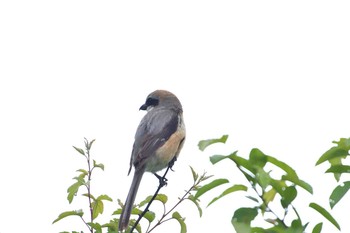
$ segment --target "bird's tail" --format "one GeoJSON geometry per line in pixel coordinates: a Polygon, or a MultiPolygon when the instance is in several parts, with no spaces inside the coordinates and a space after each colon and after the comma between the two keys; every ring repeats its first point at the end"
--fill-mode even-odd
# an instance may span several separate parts
{"type": "Polygon", "coordinates": [[[136,196],[142,177],[144,173],[144,169],[141,169],[141,171],[139,170],[135,170],[135,171],[132,182],[127,198],[125,202],[124,207],[120,216],[119,223],[119,231],[122,231],[127,228],[129,221],[131,213],[136,196]]]}

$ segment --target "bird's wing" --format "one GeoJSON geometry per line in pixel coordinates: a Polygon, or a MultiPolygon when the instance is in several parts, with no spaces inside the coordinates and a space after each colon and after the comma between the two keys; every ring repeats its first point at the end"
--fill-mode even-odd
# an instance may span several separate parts
{"type": "Polygon", "coordinates": [[[169,109],[153,109],[144,116],[140,123],[136,132],[134,145],[133,146],[132,156],[130,162],[133,163],[136,169],[143,166],[147,160],[147,158],[153,155],[157,149],[163,145],[177,129],[179,120],[178,113],[173,110],[169,109]]]}

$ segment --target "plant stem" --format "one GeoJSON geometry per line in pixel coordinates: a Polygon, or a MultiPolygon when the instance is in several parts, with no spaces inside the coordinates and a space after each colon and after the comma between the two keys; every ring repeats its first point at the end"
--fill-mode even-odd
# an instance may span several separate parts
{"type": "MultiPolygon", "coordinates": [[[[87,139],[85,137],[85,144],[87,156],[88,172],[88,179],[86,187],[87,188],[88,196],[89,205],[90,213],[90,222],[93,223],[93,212],[91,196],[91,179],[92,171],[91,167],[90,154],[89,143],[87,139]]],[[[93,228],[91,227],[89,227],[90,232],[93,233],[93,228]]]]}

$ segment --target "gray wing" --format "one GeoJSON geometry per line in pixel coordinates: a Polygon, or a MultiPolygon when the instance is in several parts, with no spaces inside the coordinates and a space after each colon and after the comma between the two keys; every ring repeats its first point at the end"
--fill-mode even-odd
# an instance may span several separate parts
{"type": "Polygon", "coordinates": [[[179,120],[178,113],[171,109],[153,109],[144,116],[140,123],[136,132],[130,164],[130,167],[133,163],[136,169],[143,167],[148,157],[153,155],[157,149],[163,145],[177,129],[179,120]]]}

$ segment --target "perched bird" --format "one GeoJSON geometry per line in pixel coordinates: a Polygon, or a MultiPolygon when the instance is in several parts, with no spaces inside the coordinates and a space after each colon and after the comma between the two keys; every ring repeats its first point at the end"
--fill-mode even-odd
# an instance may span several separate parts
{"type": "Polygon", "coordinates": [[[144,172],[148,172],[155,173],[167,167],[170,162],[177,158],[184,144],[186,132],[183,117],[183,111],[182,106],[178,98],[170,92],[165,90],[156,90],[148,95],[145,102],[140,108],[140,110],[147,110],[147,114],[142,119],[136,131],[130,162],[129,175],[133,165],[135,169],[132,183],[119,220],[119,231],[122,231],[127,228],[135,199],[144,172]]]}

